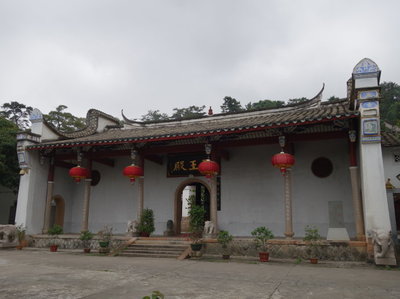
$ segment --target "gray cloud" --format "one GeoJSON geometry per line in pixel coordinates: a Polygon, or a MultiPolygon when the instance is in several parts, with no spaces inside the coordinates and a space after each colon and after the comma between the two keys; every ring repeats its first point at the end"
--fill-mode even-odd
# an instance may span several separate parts
{"type": "Polygon", "coordinates": [[[83,117],[89,108],[96,108],[119,117],[122,108],[130,118],[138,118],[150,109],[171,113],[173,108],[204,104],[218,111],[223,97],[229,95],[244,103],[265,99],[285,100],[297,97],[313,97],[326,82],[325,99],[332,95],[345,96],[345,84],[355,64],[364,57],[370,57],[382,68],[382,80],[400,82],[399,65],[399,19],[397,15],[400,5],[397,1],[153,1],[12,1],[0,0],[0,103],[16,100],[40,109],[45,113],[61,104],[67,105],[72,113],[83,117]]]}

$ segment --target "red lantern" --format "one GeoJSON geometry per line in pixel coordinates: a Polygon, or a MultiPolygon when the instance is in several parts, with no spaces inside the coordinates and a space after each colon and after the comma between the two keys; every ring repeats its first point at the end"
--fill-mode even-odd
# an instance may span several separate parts
{"type": "Polygon", "coordinates": [[[295,159],[293,155],[285,153],[283,151],[280,153],[276,154],[272,157],[272,161],[271,161],[273,166],[279,168],[283,176],[284,175],[286,174],[286,170],[287,168],[291,168],[295,163],[295,159]]]}
{"type": "Polygon", "coordinates": [[[123,171],[123,175],[129,177],[131,183],[134,183],[136,178],[143,176],[144,173],[142,168],[133,164],[132,165],[125,167],[123,171]]]}
{"type": "Polygon", "coordinates": [[[89,174],[87,169],[78,165],[79,166],[74,167],[70,169],[69,174],[75,181],[76,182],[78,183],[82,180],[80,179],[85,179],[89,174]]]}
{"type": "Polygon", "coordinates": [[[203,160],[198,166],[198,169],[201,174],[205,175],[208,179],[219,173],[220,169],[219,164],[209,159],[205,159],[207,160],[203,160]]]}

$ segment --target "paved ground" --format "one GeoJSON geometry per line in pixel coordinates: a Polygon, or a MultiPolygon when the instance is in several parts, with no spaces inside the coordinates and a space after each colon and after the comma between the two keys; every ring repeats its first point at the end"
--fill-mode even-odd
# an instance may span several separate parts
{"type": "Polygon", "coordinates": [[[372,265],[327,263],[311,265],[306,262],[297,264],[293,261],[272,261],[268,263],[258,263],[254,261],[233,261],[225,262],[221,260],[192,260],[178,261],[171,259],[160,259],[94,256],[68,252],[51,253],[47,251],[25,249],[21,251],[13,250],[0,250],[0,298],[141,298],[155,290],[159,290],[168,298],[373,298],[400,298],[400,269],[377,268],[372,265]]]}

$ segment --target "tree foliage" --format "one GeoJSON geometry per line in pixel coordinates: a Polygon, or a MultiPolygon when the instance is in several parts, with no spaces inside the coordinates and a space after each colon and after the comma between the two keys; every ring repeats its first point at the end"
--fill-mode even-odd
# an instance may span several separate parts
{"type": "Polygon", "coordinates": [[[0,185],[4,186],[10,189],[15,193],[16,193],[18,189],[19,179],[19,167],[17,158],[16,145],[16,134],[19,130],[18,126],[3,117],[0,117],[0,185]]]}
{"type": "Polygon", "coordinates": [[[400,86],[393,82],[382,82],[381,85],[381,95],[382,99],[380,105],[381,119],[395,125],[400,125],[400,86]]]}
{"type": "Polygon", "coordinates": [[[72,132],[81,129],[85,127],[85,119],[83,118],[77,117],[68,112],[65,111],[68,107],[64,105],[59,105],[54,111],[50,111],[49,114],[45,115],[46,120],[50,123],[56,128],[60,131],[65,132],[72,132]]]}
{"type": "Polygon", "coordinates": [[[158,110],[149,110],[146,115],[142,115],[141,120],[141,121],[146,122],[157,121],[161,121],[168,120],[169,118],[168,114],[164,113],[162,113],[158,110]]]}
{"type": "Polygon", "coordinates": [[[203,116],[206,114],[204,110],[205,109],[205,105],[201,106],[195,106],[193,105],[186,108],[175,108],[173,109],[174,113],[172,114],[171,119],[177,120],[189,118],[194,118],[203,116]]]}
{"type": "Polygon", "coordinates": [[[236,100],[236,99],[229,96],[225,96],[223,100],[223,104],[220,106],[222,113],[239,112],[244,110],[242,106],[241,105],[240,101],[236,100]]]}
{"type": "Polygon", "coordinates": [[[335,96],[332,96],[326,100],[329,102],[333,102],[339,100],[340,100],[340,98],[335,96]]]}
{"type": "Polygon", "coordinates": [[[253,102],[249,102],[245,107],[247,111],[257,110],[266,109],[271,109],[283,107],[285,103],[283,101],[279,101],[269,100],[265,99],[267,100],[261,100],[257,102],[251,103],[253,102]]]}
{"type": "Polygon", "coordinates": [[[287,105],[291,105],[298,104],[309,100],[305,97],[301,97],[303,98],[298,98],[290,99],[288,100],[287,105]]]}
{"type": "Polygon", "coordinates": [[[27,106],[16,101],[12,101],[9,103],[5,103],[0,107],[4,110],[0,112],[0,113],[3,117],[11,121],[21,130],[27,129],[30,125],[29,116],[33,109],[29,106],[27,106]]]}

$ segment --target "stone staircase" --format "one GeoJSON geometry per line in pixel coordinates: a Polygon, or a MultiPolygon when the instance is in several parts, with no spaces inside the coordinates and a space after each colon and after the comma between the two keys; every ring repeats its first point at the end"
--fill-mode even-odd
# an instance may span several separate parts
{"type": "Polygon", "coordinates": [[[130,245],[119,253],[118,256],[141,257],[168,258],[177,258],[190,246],[190,242],[184,239],[180,238],[168,238],[164,239],[140,238],[134,243],[130,245]]]}

